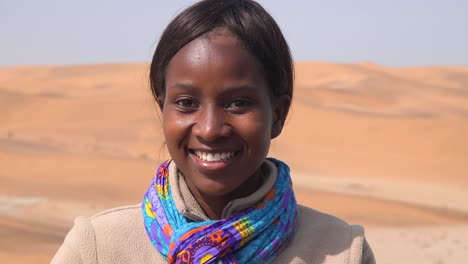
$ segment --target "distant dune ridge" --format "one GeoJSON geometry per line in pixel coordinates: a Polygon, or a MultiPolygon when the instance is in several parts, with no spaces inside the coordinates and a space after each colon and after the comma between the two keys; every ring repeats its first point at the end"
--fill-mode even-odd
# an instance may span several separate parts
{"type": "MultiPolygon", "coordinates": [[[[283,134],[273,142],[270,154],[286,161],[291,165],[298,200],[304,204],[339,216],[350,222],[363,224],[366,228],[380,263],[394,263],[398,256],[411,256],[410,251],[419,251],[421,256],[404,263],[413,263],[418,259],[424,263],[462,263],[468,256],[468,109],[468,67],[439,67],[389,68],[371,63],[343,64],[296,62],[295,92],[292,109],[283,134]],[[399,248],[404,242],[411,246],[399,248]]],[[[77,66],[32,66],[0,68],[0,263],[48,263],[77,215],[89,215],[108,207],[139,202],[158,162],[166,158],[158,113],[148,86],[149,65],[143,64],[102,64],[77,66]]]]}

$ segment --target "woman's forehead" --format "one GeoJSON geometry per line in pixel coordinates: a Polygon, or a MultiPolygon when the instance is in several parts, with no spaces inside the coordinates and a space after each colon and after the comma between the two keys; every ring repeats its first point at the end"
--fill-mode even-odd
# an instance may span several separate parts
{"type": "Polygon", "coordinates": [[[240,43],[238,39],[222,34],[212,34],[212,35],[198,38],[190,42],[177,52],[168,65],[166,73],[166,80],[169,81],[173,78],[191,74],[212,74],[211,78],[223,77],[236,78],[242,78],[246,77],[253,78],[265,78],[260,62],[245,49],[240,43]]]}
{"type": "Polygon", "coordinates": [[[180,49],[173,57],[170,61],[169,64],[181,57],[188,62],[204,62],[204,60],[210,60],[216,57],[216,59],[224,59],[232,61],[236,57],[242,56],[242,60],[246,58],[253,61],[250,63],[255,63],[255,57],[250,54],[243,46],[237,38],[225,34],[211,33],[199,37],[193,40],[180,49]]]}

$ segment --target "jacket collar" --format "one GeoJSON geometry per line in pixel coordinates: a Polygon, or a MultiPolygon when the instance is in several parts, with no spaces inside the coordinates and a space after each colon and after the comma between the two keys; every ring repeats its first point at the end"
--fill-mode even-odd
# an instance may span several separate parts
{"type": "MultiPolygon", "coordinates": [[[[187,218],[193,221],[205,221],[209,219],[190,191],[183,177],[179,172],[174,161],[171,161],[169,165],[169,183],[171,187],[171,190],[175,205],[179,212],[187,218]]],[[[273,187],[276,181],[278,172],[276,167],[270,160],[265,160],[261,166],[262,178],[262,185],[258,190],[249,196],[233,200],[227,204],[222,213],[222,218],[226,218],[233,214],[244,210],[260,202],[264,197],[273,187]]]]}

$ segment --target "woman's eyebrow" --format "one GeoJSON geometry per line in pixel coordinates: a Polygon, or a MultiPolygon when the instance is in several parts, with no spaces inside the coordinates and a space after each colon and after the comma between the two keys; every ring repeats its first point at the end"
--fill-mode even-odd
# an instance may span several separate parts
{"type": "Polygon", "coordinates": [[[225,89],[226,91],[231,92],[241,91],[245,90],[249,90],[249,91],[257,89],[256,87],[251,85],[246,84],[244,85],[237,85],[227,86],[225,89]]]}
{"type": "Polygon", "coordinates": [[[180,90],[189,90],[198,89],[198,87],[193,85],[189,83],[176,83],[172,85],[171,84],[170,88],[174,88],[180,90]]]}
{"type": "MultiPolygon", "coordinates": [[[[247,84],[243,84],[239,85],[228,85],[223,88],[224,92],[230,93],[235,92],[246,91],[244,90],[252,91],[258,89],[256,88],[258,87],[247,84]]],[[[178,90],[188,91],[195,90],[204,89],[190,83],[176,83],[172,85],[171,84],[170,88],[174,88],[178,90]]]]}

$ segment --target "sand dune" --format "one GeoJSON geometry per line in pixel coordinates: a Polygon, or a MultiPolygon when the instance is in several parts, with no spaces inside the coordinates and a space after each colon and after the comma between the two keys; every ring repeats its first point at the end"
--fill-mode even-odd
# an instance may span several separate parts
{"type": "MultiPolygon", "coordinates": [[[[468,206],[468,119],[468,67],[452,67],[388,68],[368,62],[357,64],[297,63],[295,99],[284,133],[272,144],[271,155],[287,161],[291,166],[299,201],[317,209],[337,215],[353,223],[362,223],[366,228],[380,263],[456,263],[467,256],[468,206]],[[398,256],[407,258],[408,262],[399,261],[398,256]],[[409,253],[419,251],[411,259],[409,253]]],[[[159,118],[148,88],[148,66],[141,64],[104,64],[77,66],[45,66],[0,68],[0,205],[0,263],[48,263],[77,215],[89,215],[111,206],[138,203],[158,162],[168,157],[164,152],[159,118]]]]}

